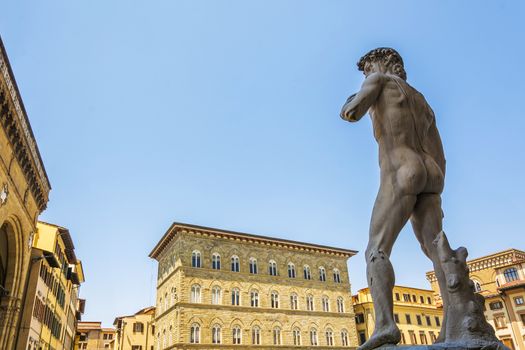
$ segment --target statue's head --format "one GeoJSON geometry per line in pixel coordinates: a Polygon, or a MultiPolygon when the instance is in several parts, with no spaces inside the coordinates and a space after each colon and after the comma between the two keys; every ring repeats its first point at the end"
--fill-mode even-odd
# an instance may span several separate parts
{"type": "Polygon", "coordinates": [[[364,72],[366,76],[373,72],[380,72],[393,74],[398,76],[404,80],[406,80],[406,73],[404,69],[403,60],[397,51],[391,48],[381,47],[372,50],[363,56],[357,64],[359,70],[364,72]]]}

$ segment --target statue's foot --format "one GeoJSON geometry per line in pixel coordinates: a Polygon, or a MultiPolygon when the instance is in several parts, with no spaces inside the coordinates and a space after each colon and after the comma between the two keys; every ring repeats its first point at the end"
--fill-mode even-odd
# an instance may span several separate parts
{"type": "Polygon", "coordinates": [[[363,344],[359,346],[357,350],[370,350],[375,349],[383,345],[388,344],[396,345],[401,339],[400,330],[394,325],[384,329],[378,330],[377,328],[369,339],[363,344]]]}

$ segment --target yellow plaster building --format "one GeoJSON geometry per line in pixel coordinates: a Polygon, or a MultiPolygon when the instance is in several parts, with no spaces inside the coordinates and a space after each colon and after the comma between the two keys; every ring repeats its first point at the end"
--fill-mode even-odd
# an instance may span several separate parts
{"type": "Polygon", "coordinates": [[[156,338],[155,349],[219,348],[224,349],[304,349],[316,346],[321,349],[333,349],[355,347],[357,343],[354,317],[347,266],[347,260],[357,252],[350,250],[185,224],[174,223],[150,253],[150,257],[158,261],[157,299],[155,324],[156,338]]]}
{"type": "Polygon", "coordinates": [[[101,322],[79,322],[77,328],[74,346],[74,350],[112,350],[116,349],[115,345],[116,339],[116,330],[112,328],[102,328],[101,322]]]}
{"type": "Polygon", "coordinates": [[[12,349],[19,330],[26,285],[26,280],[31,253],[32,237],[36,229],[37,217],[46,208],[50,186],[38,148],[3,43],[0,38],[0,349],[12,349]]]}
{"type": "Polygon", "coordinates": [[[74,247],[69,230],[63,227],[38,221],[37,230],[32,243],[32,256],[29,268],[29,275],[20,330],[17,335],[16,348],[22,350],[68,350],[72,349],[78,320],[82,311],[82,303],[78,297],[80,284],[85,280],[81,262],[75,255],[74,247]]]}
{"type": "MultiPolygon", "coordinates": [[[[507,346],[512,349],[525,349],[525,252],[515,249],[511,249],[474,259],[467,262],[470,272],[470,276],[476,290],[485,297],[485,315],[489,323],[495,328],[497,337],[507,346]]],[[[440,292],[434,272],[427,272],[427,277],[438,298],[440,298],[440,292]]]]}
{"type": "Polygon", "coordinates": [[[121,316],[116,318],[113,324],[116,328],[116,333],[115,350],[153,350],[155,342],[155,327],[154,323],[155,311],[155,307],[147,307],[130,316],[121,316]]]}
{"type": "MultiPolygon", "coordinates": [[[[434,291],[422,289],[400,286],[395,286],[393,290],[394,308],[394,318],[401,332],[401,344],[432,344],[439,335],[442,319],[442,309],[438,308],[434,300],[434,291]]],[[[374,306],[373,308],[372,297],[369,288],[360,289],[353,298],[359,344],[363,344],[372,334],[375,325],[374,306]]]]}

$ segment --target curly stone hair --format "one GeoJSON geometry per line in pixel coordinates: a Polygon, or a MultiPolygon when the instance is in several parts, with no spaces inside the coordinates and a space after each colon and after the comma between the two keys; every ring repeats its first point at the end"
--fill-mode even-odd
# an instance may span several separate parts
{"type": "Polygon", "coordinates": [[[405,70],[404,69],[403,61],[401,57],[397,51],[391,48],[381,47],[382,48],[377,48],[370,51],[361,58],[357,64],[357,66],[360,71],[364,71],[364,67],[366,62],[382,61],[386,66],[390,68],[391,72],[396,75],[405,80],[407,79],[405,70]]]}

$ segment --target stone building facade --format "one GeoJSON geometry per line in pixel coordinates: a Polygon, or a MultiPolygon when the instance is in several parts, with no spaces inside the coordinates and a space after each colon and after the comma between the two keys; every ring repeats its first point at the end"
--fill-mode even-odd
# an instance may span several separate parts
{"type": "Polygon", "coordinates": [[[174,223],[150,253],[150,257],[159,261],[157,287],[156,326],[156,340],[155,349],[185,349],[198,347],[204,349],[243,349],[254,348],[267,349],[330,348],[345,348],[358,346],[347,265],[347,261],[356,251],[185,224],[174,223]]]}
{"type": "Polygon", "coordinates": [[[0,349],[13,349],[17,333],[20,327],[21,316],[31,252],[32,238],[36,229],[37,219],[40,213],[46,208],[50,186],[28,118],[2,41],[0,40],[0,349]]]}
{"type": "Polygon", "coordinates": [[[127,316],[120,316],[115,319],[113,324],[116,328],[116,337],[114,350],[150,350],[154,349],[155,339],[155,327],[154,323],[155,313],[155,307],[148,307],[138,311],[135,314],[127,316]]]}
{"type": "MultiPolygon", "coordinates": [[[[393,292],[394,306],[394,318],[401,332],[401,340],[400,344],[417,344],[421,345],[433,343],[439,335],[442,321],[442,308],[437,307],[434,297],[434,291],[402,286],[394,286],[393,292]]],[[[375,324],[374,308],[371,295],[369,288],[364,288],[357,293],[353,298],[356,321],[359,343],[362,344],[371,336],[374,330],[375,324]]]]}
{"type": "Polygon", "coordinates": [[[61,350],[72,350],[78,321],[82,312],[83,302],[78,298],[80,285],[84,282],[84,275],[81,262],[76,255],[69,229],[55,225],[38,221],[37,230],[32,243],[32,257],[29,270],[29,276],[20,330],[17,335],[17,343],[16,348],[20,350],[44,350],[48,349],[61,350]]]}
{"type": "MultiPolygon", "coordinates": [[[[525,349],[525,252],[517,249],[510,249],[467,261],[467,265],[470,271],[470,277],[477,292],[485,297],[485,315],[489,323],[494,327],[497,337],[507,346],[511,349],[525,349]]],[[[440,299],[440,293],[435,274],[432,270],[426,274],[438,298],[440,299]]]]}

